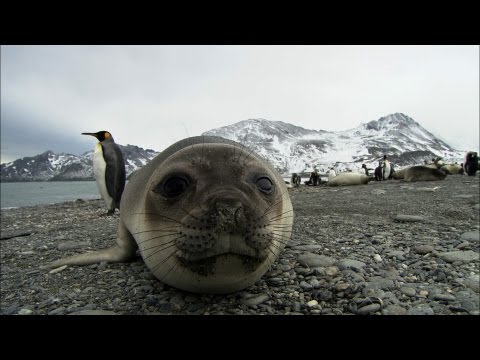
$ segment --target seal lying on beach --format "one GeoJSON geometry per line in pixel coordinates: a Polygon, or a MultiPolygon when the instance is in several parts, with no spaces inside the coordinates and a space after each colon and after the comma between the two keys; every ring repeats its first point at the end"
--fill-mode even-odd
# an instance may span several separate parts
{"type": "Polygon", "coordinates": [[[446,172],[440,169],[430,167],[428,166],[421,165],[417,166],[412,166],[406,169],[404,173],[404,180],[408,182],[423,181],[428,181],[443,180],[447,176],[446,172]]]}
{"type": "Polygon", "coordinates": [[[146,265],[159,280],[173,287],[197,293],[227,293],[237,291],[252,285],[263,275],[277,258],[291,236],[293,213],[291,201],[283,179],[268,163],[238,143],[218,137],[189,137],[173,144],[136,173],[127,185],[122,197],[116,245],[109,248],[58,260],[47,266],[51,268],[66,265],[83,265],[101,262],[123,262],[133,259],[138,247],[146,265]]]}
{"type": "Polygon", "coordinates": [[[337,175],[331,176],[329,173],[329,179],[327,185],[330,186],[338,186],[359,185],[366,184],[374,178],[372,177],[358,173],[341,173],[337,175]]]}

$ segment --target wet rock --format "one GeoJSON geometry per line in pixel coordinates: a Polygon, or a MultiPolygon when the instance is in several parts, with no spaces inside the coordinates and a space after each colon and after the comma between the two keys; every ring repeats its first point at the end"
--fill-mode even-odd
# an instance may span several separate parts
{"type": "Polygon", "coordinates": [[[117,315],[114,311],[104,310],[80,310],[71,313],[68,315],[117,315]]]}
{"type": "Polygon", "coordinates": [[[415,253],[416,253],[420,255],[425,255],[425,254],[433,252],[434,250],[433,246],[429,245],[419,245],[414,248],[415,253]]]}
{"type": "Polygon", "coordinates": [[[243,303],[248,306],[256,306],[263,303],[269,299],[270,298],[268,294],[259,294],[243,300],[243,303]]]}
{"type": "Polygon", "coordinates": [[[463,233],[460,237],[460,240],[474,242],[480,242],[480,232],[478,231],[469,231],[471,232],[467,232],[463,233]]]}
{"type": "Polygon", "coordinates": [[[60,244],[57,246],[58,250],[69,250],[83,248],[90,246],[91,245],[87,242],[82,242],[68,241],[70,242],[65,242],[60,244]]]}
{"type": "Polygon", "coordinates": [[[437,253],[437,256],[445,261],[452,263],[455,262],[462,262],[466,263],[471,262],[477,260],[479,260],[479,254],[473,251],[469,250],[467,251],[456,251],[437,253]]]}
{"type": "Polygon", "coordinates": [[[479,274],[474,274],[476,275],[470,275],[468,278],[464,279],[463,284],[468,288],[469,288],[478,293],[480,292],[480,281],[479,274]]]}
{"type": "Polygon", "coordinates": [[[407,311],[407,315],[434,315],[434,313],[433,309],[429,306],[425,304],[421,304],[414,307],[413,307],[407,311]]]}
{"type": "Polygon", "coordinates": [[[425,220],[426,219],[422,216],[412,215],[407,215],[399,214],[394,217],[395,222],[396,221],[401,222],[424,222],[425,220]]]}
{"type": "Polygon", "coordinates": [[[389,305],[383,309],[382,310],[382,314],[385,315],[405,315],[407,314],[407,310],[404,308],[400,306],[396,305],[389,305]]]}
{"type": "Polygon", "coordinates": [[[367,265],[363,262],[357,260],[345,258],[341,260],[335,264],[340,270],[348,269],[352,269],[356,271],[360,271],[362,268],[366,266],[367,265]]]}
{"type": "Polygon", "coordinates": [[[327,267],[333,265],[336,261],[336,259],[323,255],[316,254],[312,253],[306,253],[301,255],[300,256],[298,260],[302,265],[303,265],[311,267],[327,267]]]}

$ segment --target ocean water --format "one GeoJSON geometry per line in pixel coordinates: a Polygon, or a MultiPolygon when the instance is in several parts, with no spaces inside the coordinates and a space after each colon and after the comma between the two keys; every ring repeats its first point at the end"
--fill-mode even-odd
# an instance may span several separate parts
{"type": "Polygon", "coordinates": [[[95,181],[69,181],[65,182],[26,182],[0,183],[0,203],[2,209],[30,206],[44,204],[60,203],[67,201],[73,201],[77,199],[100,199],[101,197],[95,181]]]}

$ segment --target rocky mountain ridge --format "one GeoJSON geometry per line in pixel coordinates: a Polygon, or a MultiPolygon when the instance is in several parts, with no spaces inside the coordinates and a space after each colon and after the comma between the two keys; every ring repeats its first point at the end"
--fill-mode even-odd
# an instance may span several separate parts
{"type": "MultiPolygon", "coordinates": [[[[360,125],[355,128],[342,131],[310,130],[288,123],[263,119],[250,119],[208,131],[201,135],[219,136],[239,142],[251,149],[271,163],[280,172],[286,176],[294,172],[307,172],[316,168],[321,172],[325,172],[333,166],[339,171],[360,171],[363,162],[370,168],[374,168],[386,153],[394,165],[400,168],[409,165],[420,164],[440,156],[447,162],[462,162],[464,154],[449,145],[425,129],[417,122],[405,114],[395,113],[360,125]]],[[[33,157],[27,157],[5,164],[1,164],[1,181],[46,181],[93,180],[92,158],[93,150],[78,156],[70,154],[58,154],[48,151],[33,157]]],[[[120,146],[126,163],[127,177],[160,153],[153,150],[132,145],[120,146]]]]}

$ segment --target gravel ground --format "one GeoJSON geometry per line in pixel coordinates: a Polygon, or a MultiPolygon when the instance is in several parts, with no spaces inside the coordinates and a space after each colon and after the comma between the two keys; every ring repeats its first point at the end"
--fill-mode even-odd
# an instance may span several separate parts
{"type": "Polygon", "coordinates": [[[52,271],[39,270],[39,266],[65,256],[113,245],[120,216],[101,217],[105,210],[100,200],[80,200],[61,204],[13,209],[1,211],[1,289],[0,314],[50,314],[207,314],[356,315],[479,315],[479,177],[453,175],[442,181],[410,183],[395,180],[371,183],[367,185],[333,188],[322,186],[290,189],[295,215],[292,238],[280,257],[257,283],[242,291],[227,295],[201,295],[184,292],[163,284],[150,273],[139,256],[132,263],[114,264],[104,263],[81,267],[61,267],[52,271]]]}

